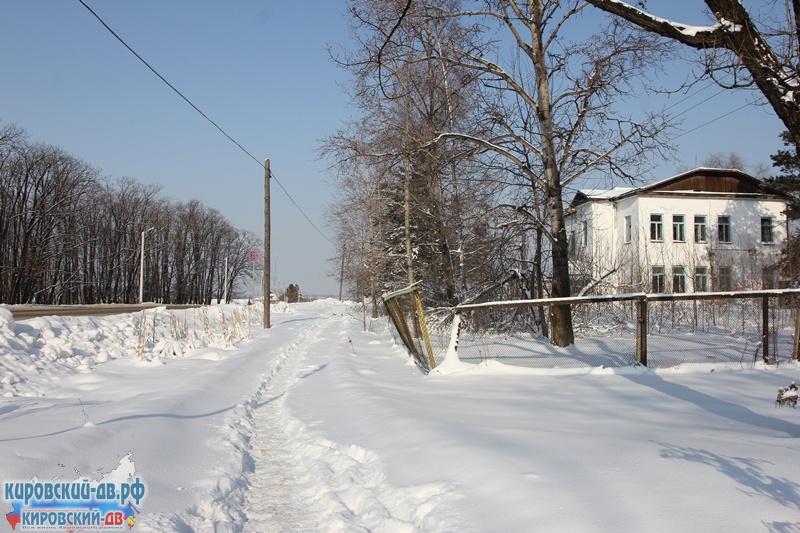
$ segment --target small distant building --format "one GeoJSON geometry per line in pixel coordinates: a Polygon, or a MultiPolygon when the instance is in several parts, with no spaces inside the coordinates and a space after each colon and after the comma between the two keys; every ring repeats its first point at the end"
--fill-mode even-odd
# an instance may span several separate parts
{"type": "Polygon", "coordinates": [[[286,288],[285,295],[285,299],[287,303],[296,303],[301,301],[301,294],[299,285],[291,284],[286,288]]]}
{"type": "Polygon", "coordinates": [[[641,188],[621,187],[605,190],[579,190],[564,215],[569,242],[574,295],[585,289],[595,293],[636,292],[691,292],[748,290],[778,287],[779,281],[777,264],[787,236],[787,197],[764,187],[761,181],[738,170],[699,168],[641,188]]]}

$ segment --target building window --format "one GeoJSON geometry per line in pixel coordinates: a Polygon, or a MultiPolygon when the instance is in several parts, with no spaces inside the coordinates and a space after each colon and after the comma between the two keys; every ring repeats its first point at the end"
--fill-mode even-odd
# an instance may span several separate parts
{"type": "Polygon", "coordinates": [[[707,242],[706,216],[705,215],[694,215],[694,236],[695,242],[707,242]]]}
{"type": "Polygon", "coordinates": [[[777,280],[777,270],[774,266],[770,266],[762,268],[762,289],[774,289],[778,287],[777,280]]]}
{"type": "Polygon", "coordinates": [[[708,267],[696,267],[694,275],[694,292],[708,292],[708,267]]]}
{"type": "Polygon", "coordinates": [[[762,217],[761,220],[761,239],[762,243],[773,243],[773,222],[772,218],[762,217]]]}
{"type": "Polygon", "coordinates": [[[672,266],[672,293],[682,293],[686,292],[686,284],[685,271],[683,266],[672,266]]]}
{"type": "Polygon", "coordinates": [[[659,214],[650,214],[650,237],[652,241],[663,241],[663,215],[659,214]]]}
{"type": "Polygon", "coordinates": [[[732,289],[731,268],[727,266],[718,267],[717,278],[717,291],[731,291],[732,289]]]}
{"type": "Polygon", "coordinates": [[[672,215],[672,221],[673,241],[680,242],[685,242],[685,219],[684,215],[672,215]]]}
{"type": "Polygon", "coordinates": [[[624,231],[624,243],[630,243],[632,239],[632,219],[631,215],[627,215],[624,219],[625,228],[624,231]]]}
{"type": "Polygon", "coordinates": [[[588,222],[586,221],[582,221],[582,225],[581,244],[584,246],[588,245],[588,222]]]}
{"type": "Polygon", "coordinates": [[[718,217],[718,236],[719,242],[724,243],[731,243],[731,225],[730,216],[726,215],[722,215],[718,217]]]}
{"type": "Polygon", "coordinates": [[[665,271],[663,266],[654,266],[652,270],[652,274],[651,278],[652,284],[652,293],[661,293],[665,292],[665,271]]]}

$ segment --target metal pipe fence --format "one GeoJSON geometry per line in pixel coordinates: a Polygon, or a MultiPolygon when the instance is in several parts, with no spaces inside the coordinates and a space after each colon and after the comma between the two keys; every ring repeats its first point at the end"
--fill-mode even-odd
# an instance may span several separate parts
{"type": "Polygon", "coordinates": [[[450,338],[453,313],[458,313],[460,318],[457,353],[461,361],[478,364],[492,360],[514,365],[538,368],[620,367],[638,365],[654,368],[666,368],[687,363],[725,363],[751,366],[756,363],[777,364],[798,359],[798,306],[800,302],[800,289],[783,290],[678,294],[632,294],[552,299],[491,302],[459,306],[454,309],[431,312],[427,323],[432,368],[443,360],[450,338]],[[564,348],[553,346],[541,332],[537,307],[570,304],[576,343],[564,348]]]}

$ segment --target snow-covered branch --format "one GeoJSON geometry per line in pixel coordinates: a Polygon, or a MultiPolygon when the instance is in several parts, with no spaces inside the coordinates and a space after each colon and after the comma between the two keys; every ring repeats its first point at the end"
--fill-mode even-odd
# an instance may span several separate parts
{"type": "MultiPolygon", "coordinates": [[[[646,30],[701,50],[721,49],[729,51],[736,58],[724,67],[734,71],[739,68],[744,68],[792,135],[796,145],[800,146],[800,94],[798,90],[798,63],[788,58],[782,59],[762,33],[740,0],[705,0],[706,4],[717,20],[715,24],[708,26],[692,26],[661,18],[619,0],[585,0],[596,7],[623,18],[646,30]]],[[[793,2],[795,13],[787,13],[786,26],[796,40],[798,29],[796,21],[790,19],[797,16],[798,2],[793,2]]],[[[719,67],[706,65],[706,72],[710,73],[719,67]]]]}
{"type": "Polygon", "coordinates": [[[742,26],[721,18],[716,24],[702,26],[692,25],[661,18],[619,0],[587,0],[587,2],[603,10],[621,17],[647,30],[678,41],[684,44],[700,49],[715,48],[721,46],[722,41],[721,34],[733,31],[741,31],[742,26]]]}

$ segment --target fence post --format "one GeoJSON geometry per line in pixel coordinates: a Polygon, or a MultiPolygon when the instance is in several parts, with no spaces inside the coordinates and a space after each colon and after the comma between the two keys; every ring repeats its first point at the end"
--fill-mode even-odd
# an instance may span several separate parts
{"type": "Polygon", "coordinates": [[[647,302],[646,297],[642,297],[636,301],[637,315],[636,351],[636,362],[646,367],[647,367],[647,302]]]}
{"type": "Polygon", "coordinates": [[[800,310],[797,304],[798,300],[795,298],[791,298],[794,305],[795,317],[794,339],[792,355],[792,360],[796,361],[800,360],[800,310]]]}
{"type": "Polygon", "coordinates": [[[769,354],[769,296],[762,296],[762,355],[764,363],[768,365],[770,361],[769,354]]]}

